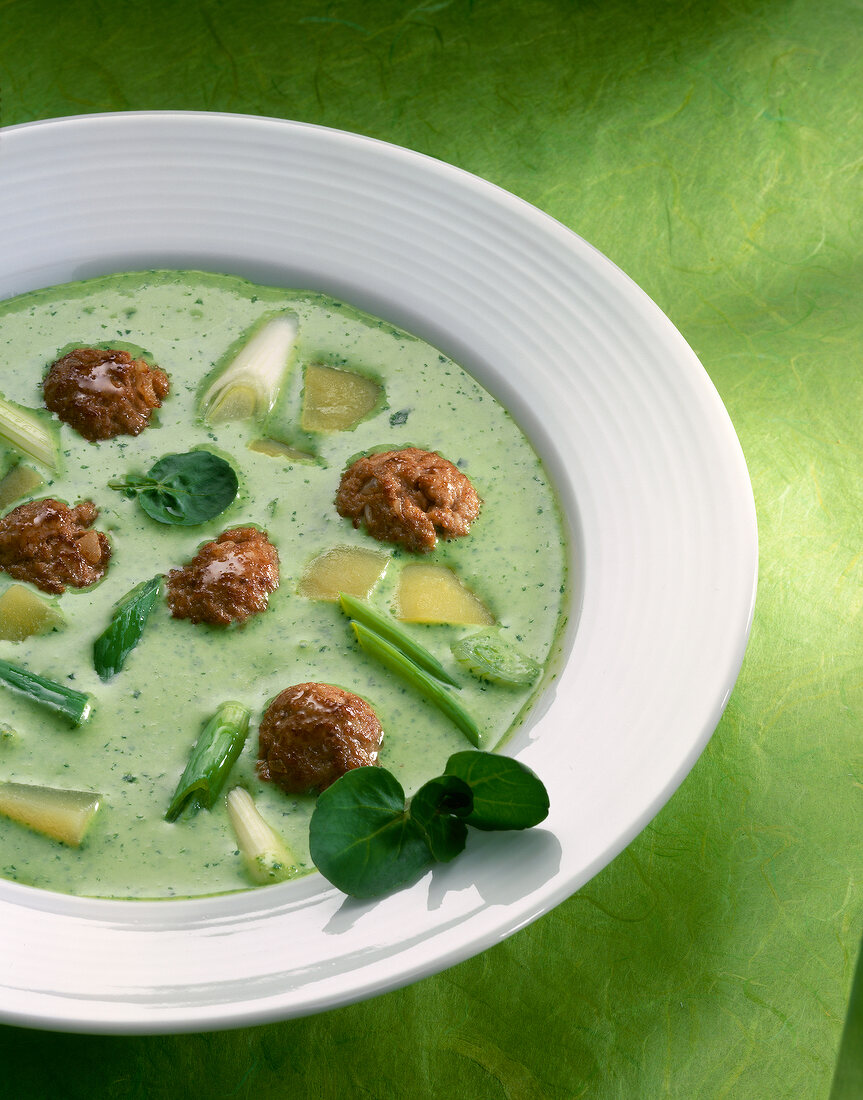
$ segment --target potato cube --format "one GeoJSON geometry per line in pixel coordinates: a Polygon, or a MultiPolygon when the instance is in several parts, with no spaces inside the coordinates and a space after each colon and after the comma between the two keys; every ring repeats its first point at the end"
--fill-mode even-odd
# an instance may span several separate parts
{"type": "Polygon", "coordinates": [[[44,481],[41,475],[35,470],[25,464],[17,464],[0,481],[0,510],[3,510],[16,501],[32,493],[44,485],[44,481]]]}
{"type": "Polygon", "coordinates": [[[46,836],[72,846],[80,845],[99,807],[101,796],[93,793],[12,782],[2,782],[0,786],[0,814],[46,836]]]}
{"type": "Polygon", "coordinates": [[[495,619],[479,598],[465,587],[452,569],[444,565],[428,563],[406,564],[401,571],[397,597],[398,618],[406,622],[443,623],[466,625],[493,625],[495,619]]]}
{"type": "Polygon", "coordinates": [[[21,641],[31,636],[43,634],[63,626],[65,622],[63,615],[55,604],[39,596],[25,585],[13,583],[0,597],[0,640],[21,641]]]}
{"type": "Polygon", "coordinates": [[[305,372],[301,425],[305,431],[329,431],[346,430],[352,428],[375,408],[381,393],[381,386],[373,380],[355,372],[338,369],[318,364],[310,364],[305,372]]]}
{"type": "Polygon", "coordinates": [[[389,554],[383,551],[351,546],[340,546],[325,551],[313,559],[306,568],[298,586],[298,594],[311,599],[336,602],[341,592],[363,599],[367,599],[375,585],[383,576],[389,561],[389,554]]]}

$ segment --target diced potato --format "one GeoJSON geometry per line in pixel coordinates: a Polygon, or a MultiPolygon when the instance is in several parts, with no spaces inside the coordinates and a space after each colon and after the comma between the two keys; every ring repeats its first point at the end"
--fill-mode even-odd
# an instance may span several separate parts
{"type": "Polygon", "coordinates": [[[80,845],[100,805],[101,796],[93,793],[3,781],[0,785],[0,813],[9,818],[37,832],[71,846],[80,845]]]}
{"type": "Polygon", "coordinates": [[[453,571],[447,566],[429,563],[406,564],[401,571],[397,596],[398,618],[407,622],[444,623],[466,625],[493,625],[495,619],[479,598],[467,589],[453,571]]]}
{"type": "Polygon", "coordinates": [[[318,364],[310,364],[305,371],[303,405],[301,424],[303,429],[309,431],[333,431],[350,429],[375,408],[381,392],[381,386],[371,379],[359,374],[318,364]]]}
{"type": "Polygon", "coordinates": [[[3,510],[16,501],[32,493],[44,485],[44,480],[37,471],[24,464],[17,464],[0,481],[0,510],[3,510]]]}
{"type": "Polygon", "coordinates": [[[65,621],[61,611],[51,602],[41,597],[22,584],[12,584],[0,597],[0,640],[21,641],[31,636],[43,634],[63,626],[65,621]]]}
{"type": "Polygon", "coordinates": [[[249,449],[271,457],[284,459],[289,461],[312,462],[318,461],[315,455],[292,447],[275,439],[266,438],[252,440],[248,445],[249,449]]]}
{"type": "Polygon", "coordinates": [[[389,560],[389,554],[385,551],[349,546],[340,546],[325,551],[312,560],[307,567],[298,585],[298,594],[311,599],[336,602],[341,592],[362,599],[367,599],[375,585],[385,573],[389,560]]]}

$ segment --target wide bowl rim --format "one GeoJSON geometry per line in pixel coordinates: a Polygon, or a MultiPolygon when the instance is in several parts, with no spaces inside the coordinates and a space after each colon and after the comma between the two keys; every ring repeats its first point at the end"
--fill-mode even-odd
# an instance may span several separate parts
{"type": "MultiPolygon", "coordinates": [[[[733,641],[720,674],[716,675],[709,700],[701,700],[699,729],[691,731],[689,743],[624,829],[582,864],[578,875],[560,878],[497,914],[492,924],[462,941],[448,942],[429,957],[414,959],[387,972],[379,969],[372,981],[346,981],[336,993],[330,991],[297,997],[292,991],[238,1005],[216,1003],[187,1006],[168,1003],[136,1012],[133,1005],[122,1019],[113,1018],[104,1006],[85,1012],[82,998],[29,1007],[6,1000],[0,1015],[9,1022],[37,1027],[137,1033],[242,1026],[328,1009],[387,991],[437,972],[489,947],[548,912],[601,869],[639,833],[673,794],[705,748],[724,710],[743,661],[753,617],[757,582],[757,530],[754,501],[743,455],[727,413],[707,373],[670,321],[633,281],[597,249],[549,215],[493,183],[431,156],[374,138],[311,123],[224,112],[138,111],[65,116],[16,124],[0,129],[0,166],[3,162],[1,145],[8,137],[80,128],[90,130],[152,126],[181,129],[195,123],[205,131],[249,127],[278,144],[282,135],[314,135],[349,150],[356,149],[434,176],[436,183],[469,193],[473,200],[499,208],[507,218],[536,232],[554,248],[576,253],[580,262],[619,288],[628,306],[651,338],[658,332],[669,343],[689,384],[699,395],[698,415],[711,417],[724,447],[721,457],[733,492],[738,548],[745,554],[735,595],[733,641]]],[[[31,913],[48,911],[113,927],[185,922],[198,925],[204,912],[201,900],[131,901],[68,898],[5,882],[0,885],[0,916],[9,905],[21,904],[31,913]]],[[[211,899],[212,913],[222,921],[259,910],[247,894],[211,899]]],[[[569,517],[577,527],[582,517],[569,517]]]]}

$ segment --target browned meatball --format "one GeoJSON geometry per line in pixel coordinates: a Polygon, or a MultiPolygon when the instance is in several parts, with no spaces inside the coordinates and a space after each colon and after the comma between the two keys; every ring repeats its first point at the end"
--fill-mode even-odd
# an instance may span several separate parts
{"type": "Polygon", "coordinates": [[[101,531],[89,530],[99,513],[92,501],[84,501],[71,508],[51,497],[19,505],[0,520],[0,568],[17,579],[33,583],[43,591],[56,594],[63,593],[67,585],[79,588],[88,587],[103,577],[112,553],[107,537],[101,531]]]}
{"type": "Polygon", "coordinates": [[[277,550],[269,541],[266,532],[250,526],[226,530],[216,540],[205,544],[186,566],[169,571],[166,588],[168,604],[174,617],[190,619],[194,623],[202,622],[219,625],[243,621],[253,614],[266,611],[269,594],[279,587],[279,559],[277,550]]]}
{"type": "Polygon", "coordinates": [[[436,543],[436,527],[446,537],[465,536],[479,513],[481,502],[469,479],[450,462],[437,454],[416,448],[369,454],[357,460],[342,475],[336,503],[339,514],[352,519],[356,528],[364,521],[368,533],[379,540],[399,543],[409,550],[426,551],[433,549],[436,543]]]}
{"type": "Polygon", "coordinates": [[[383,735],[383,731],[373,710],[362,698],[337,687],[322,683],[303,683],[286,689],[269,705],[260,724],[258,772],[263,779],[271,780],[288,793],[322,791],[351,768],[376,764],[383,735]]]}
{"type": "Polygon", "coordinates": [[[107,439],[120,434],[137,435],[147,426],[152,412],[169,393],[169,378],[163,370],[150,367],[143,359],[133,359],[127,351],[81,347],[73,350],[53,363],[43,383],[45,406],[89,441],[107,439]]]}

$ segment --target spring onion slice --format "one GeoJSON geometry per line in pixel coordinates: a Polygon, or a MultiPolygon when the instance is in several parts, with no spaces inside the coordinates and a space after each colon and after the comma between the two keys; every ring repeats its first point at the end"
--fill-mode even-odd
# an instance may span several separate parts
{"type": "Polygon", "coordinates": [[[453,643],[451,649],[453,656],[475,676],[498,683],[514,686],[526,685],[534,682],[541,672],[541,666],[523,652],[512,642],[501,636],[500,631],[496,628],[467,636],[453,643]]]}
{"type": "Polygon", "coordinates": [[[0,438],[25,455],[56,472],[60,466],[60,460],[57,436],[43,421],[42,417],[35,411],[0,398],[0,438]]]}
{"type": "Polygon", "coordinates": [[[228,814],[245,865],[250,877],[256,884],[263,885],[288,879],[295,876],[298,872],[295,858],[282,840],[262,817],[252,796],[243,787],[236,787],[228,793],[226,800],[228,814]]]}
{"type": "Polygon", "coordinates": [[[161,590],[163,576],[159,575],[134,587],[120,602],[115,609],[109,626],[94,642],[94,668],[102,680],[108,680],[121,670],[128,655],[138,644],[155,601],[161,590]]]}
{"type": "Polygon", "coordinates": [[[297,335],[297,317],[292,313],[287,312],[273,318],[257,331],[207,389],[200,401],[199,412],[208,423],[254,418],[261,421],[270,411],[276,400],[297,335]]]}
{"type": "Polygon", "coordinates": [[[80,725],[89,718],[92,707],[92,700],[87,694],[70,688],[4,660],[0,660],[0,683],[22,695],[66,717],[76,726],[80,725]]]}
{"type": "Polygon", "coordinates": [[[238,702],[228,701],[222,704],[203,729],[195,745],[166,814],[166,820],[173,822],[188,805],[194,814],[200,807],[211,808],[214,804],[230,770],[242,749],[248,732],[250,713],[248,708],[238,702]]]}
{"type": "Polygon", "coordinates": [[[349,617],[361,623],[396,647],[409,659],[437,679],[458,688],[458,683],[431,653],[416,641],[391,618],[377,611],[367,602],[341,592],[339,598],[342,608],[349,617]]]}
{"type": "Polygon", "coordinates": [[[413,686],[431,702],[457,726],[474,746],[480,745],[481,733],[476,723],[447,687],[431,676],[401,651],[380,635],[359,622],[351,619],[351,625],[362,648],[368,653],[413,686]]]}

